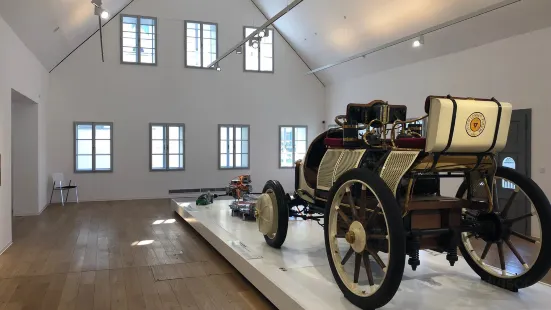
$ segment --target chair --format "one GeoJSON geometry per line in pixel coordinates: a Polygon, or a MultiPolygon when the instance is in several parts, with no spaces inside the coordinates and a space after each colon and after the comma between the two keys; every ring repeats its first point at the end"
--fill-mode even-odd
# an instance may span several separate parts
{"type": "Polygon", "coordinates": [[[71,189],[75,189],[76,199],[77,204],[79,202],[78,193],[78,188],[76,184],[72,184],[72,180],[69,181],[68,185],[64,185],[64,177],[63,173],[53,173],[52,176],[53,181],[53,185],[50,200],[50,204],[51,204],[54,192],[56,190],[60,192],[60,196],[62,205],[64,206],[64,202],[68,201],[69,194],[71,189]],[[65,189],[67,192],[66,196],[64,199],[63,192],[65,189]]]}

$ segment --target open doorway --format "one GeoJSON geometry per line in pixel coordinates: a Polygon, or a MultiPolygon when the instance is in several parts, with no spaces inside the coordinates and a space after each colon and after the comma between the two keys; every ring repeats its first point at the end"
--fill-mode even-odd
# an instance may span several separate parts
{"type": "Polygon", "coordinates": [[[17,216],[34,215],[38,214],[38,148],[38,104],[20,93],[12,89],[12,109],[11,152],[12,216],[17,216]]]}

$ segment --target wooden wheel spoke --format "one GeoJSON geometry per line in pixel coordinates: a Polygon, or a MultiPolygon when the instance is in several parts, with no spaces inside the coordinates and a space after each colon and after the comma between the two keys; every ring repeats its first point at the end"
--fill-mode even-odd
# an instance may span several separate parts
{"type": "Polygon", "coordinates": [[[360,253],[356,253],[355,258],[354,275],[354,283],[358,283],[360,270],[362,256],[360,253]]]}
{"type": "Polygon", "coordinates": [[[370,287],[371,286],[375,285],[374,284],[373,276],[371,266],[369,257],[369,253],[366,251],[364,251],[363,255],[364,263],[370,287]]]}
{"type": "Polygon", "coordinates": [[[373,251],[369,249],[368,250],[369,254],[373,257],[379,266],[384,270],[386,267],[386,266],[382,260],[379,256],[378,254],[373,251]]]}
{"type": "Polygon", "coordinates": [[[526,267],[526,263],[523,259],[520,254],[514,246],[510,240],[505,240],[505,242],[509,248],[510,248],[513,253],[517,258],[522,265],[526,267]]]}
{"type": "Polygon", "coordinates": [[[497,243],[498,252],[500,263],[500,267],[502,271],[503,275],[505,275],[505,262],[503,248],[503,241],[502,243],[501,241],[497,243]]]}
{"type": "Polygon", "coordinates": [[[540,243],[538,242],[540,241],[535,238],[527,236],[523,234],[519,233],[515,231],[511,231],[511,233],[512,235],[524,240],[535,244],[536,243],[540,243]]]}
{"type": "Polygon", "coordinates": [[[351,246],[345,255],[346,256],[342,259],[341,264],[341,265],[345,265],[346,263],[352,255],[354,252],[354,251],[351,246]]]}
{"type": "Polygon", "coordinates": [[[366,218],[367,200],[367,192],[366,194],[367,189],[362,186],[360,200],[359,208],[360,206],[359,214],[359,218],[361,223],[364,223],[366,218]]]}
{"type": "Polygon", "coordinates": [[[348,202],[351,210],[352,216],[353,214],[353,219],[359,220],[359,217],[357,213],[356,206],[354,202],[354,199],[352,195],[352,191],[349,186],[346,190],[346,191],[348,198],[348,202]]]}
{"type": "Polygon", "coordinates": [[[507,215],[510,209],[515,198],[519,191],[517,188],[511,195],[509,199],[501,212],[501,216],[504,218],[507,218],[507,215]]]}
{"type": "Polygon", "coordinates": [[[527,214],[510,219],[506,220],[507,223],[514,223],[531,217],[535,214],[533,213],[529,213],[527,214]]]}
{"type": "Polygon", "coordinates": [[[386,240],[388,237],[388,235],[367,235],[367,239],[373,239],[382,240],[386,240]]]}
{"type": "Polygon", "coordinates": [[[350,220],[349,219],[345,213],[339,208],[337,206],[337,209],[336,209],[339,215],[348,226],[352,225],[351,224],[350,220]]]}
{"type": "Polygon", "coordinates": [[[492,244],[491,242],[487,242],[482,254],[480,258],[482,260],[484,260],[490,249],[492,244]]]}
{"type": "Polygon", "coordinates": [[[377,211],[375,210],[372,212],[371,212],[364,226],[366,228],[368,228],[373,220],[377,217],[377,211]]]}
{"type": "Polygon", "coordinates": [[[494,177],[493,186],[493,196],[494,212],[498,212],[500,211],[500,207],[498,194],[497,187],[496,179],[494,177]]]}

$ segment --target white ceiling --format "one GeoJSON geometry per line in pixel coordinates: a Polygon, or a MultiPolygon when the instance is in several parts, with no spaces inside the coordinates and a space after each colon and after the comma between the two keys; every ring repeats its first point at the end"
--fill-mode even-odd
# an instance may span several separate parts
{"type": "MultiPolygon", "coordinates": [[[[498,0],[305,0],[277,22],[276,26],[293,47],[312,69],[339,61],[353,55],[379,46],[502,1],[498,0]]],[[[401,65],[458,51],[482,44],[551,25],[551,0],[524,0],[520,2],[425,36],[425,45],[419,49],[412,49],[409,41],[376,53],[318,73],[322,81],[329,83],[359,75],[387,69],[401,65]]],[[[74,49],[99,28],[97,18],[93,13],[93,7],[89,0],[1,0],[0,5],[0,14],[49,71],[74,49]]],[[[269,18],[285,7],[291,0],[253,0],[269,18]]],[[[104,6],[110,13],[118,12],[132,0],[103,0],[104,6]]]]}
{"type": "MultiPolygon", "coordinates": [[[[285,35],[300,54],[305,55],[305,59],[312,67],[318,67],[369,49],[373,48],[433,26],[472,12],[492,4],[500,2],[500,0],[349,0],[305,0],[282,18],[275,24],[285,35]]],[[[292,0],[254,0],[268,16],[273,16],[287,5],[292,0]]]]}
{"type": "MultiPolygon", "coordinates": [[[[73,50],[99,28],[98,20],[94,13],[94,9],[91,0],[1,0],[0,5],[0,13],[4,19],[44,66],[49,71],[73,50]],[[58,26],[59,30],[53,32],[58,26]]],[[[103,7],[111,13],[120,11],[131,0],[103,0],[103,7]]]]}
{"type": "MultiPolygon", "coordinates": [[[[402,38],[500,2],[503,0],[305,0],[276,22],[277,27],[312,69],[337,62],[354,55],[402,38]]],[[[419,49],[413,49],[410,42],[404,43],[330,69],[317,73],[323,82],[327,84],[359,75],[387,69],[425,59],[436,57],[551,25],[551,0],[523,0],[516,3],[425,36],[425,45],[419,49]]],[[[253,0],[268,17],[274,16],[292,0],[253,0]]]]}

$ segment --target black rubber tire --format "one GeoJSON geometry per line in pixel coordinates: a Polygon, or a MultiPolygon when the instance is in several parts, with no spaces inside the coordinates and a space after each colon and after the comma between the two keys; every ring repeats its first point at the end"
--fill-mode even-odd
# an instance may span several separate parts
{"type": "MultiPolygon", "coordinates": [[[[469,254],[463,242],[459,242],[459,248],[462,255],[472,269],[480,276],[482,280],[496,286],[506,289],[515,291],[532,285],[538,282],[547,274],[551,267],[551,243],[547,242],[551,234],[551,205],[547,197],[538,185],[531,179],[519,173],[512,169],[504,167],[497,167],[496,176],[505,178],[516,184],[528,197],[533,203],[540,220],[541,232],[541,249],[538,257],[530,269],[524,274],[516,278],[504,279],[489,273],[478,265],[469,254]]],[[[456,197],[459,198],[463,197],[467,187],[464,181],[459,188],[456,197]]]]}
{"type": "Polygon", "coordinates": [[[273,239],[268,237],[269,236],[264,235],[265,240],[267,244],[274,248],[280,248],[283,244],[286,238],[288,228],[289,214],[289,209],[284,190],[280,183],[275,180],[269,180],[265,185],[262,192],[264,193],[269,190],[273,191],[275,195],[277,204],[278,222],[278,226],[277,231],[273,239]]]}
{"type": "Polygon", "coordinates": [[[328,200],[326,204],[324,220],[324,232],[326,251],[332,273],[336,282],[346,298],[352,303],[362,309],[376,309],[384,306],[393,298],[399,287],[401,282],[404,270],[406,254],[406,235],[400,211],[401,209],[392,192],[383,180],[376,174],[370,170],[358,168],[359,169],[353,169],[343,174],[334,184],[331,188],[328,200]],[[355,179],[365,182],[376,194],[379,198],[387,221],[390,244],[390,255],[386,277],[380,287],[373,295],[366,297],[358,296],[349,290],[342,281],[335,267],[335,262],[332,261],[332,255],[328,233],[329,213],[334,196],[341,185],[348,181],[355,179]]]}

